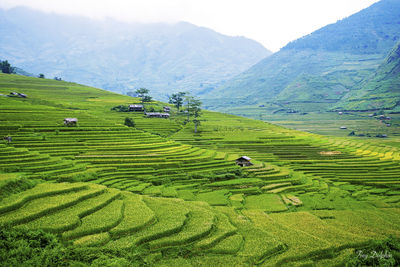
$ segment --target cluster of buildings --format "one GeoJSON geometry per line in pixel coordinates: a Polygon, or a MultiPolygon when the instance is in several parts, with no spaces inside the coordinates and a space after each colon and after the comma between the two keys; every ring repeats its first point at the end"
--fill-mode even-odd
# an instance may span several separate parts
{"type": "Polygon", "coordinates": [[[145,113],[144,114],[149,118],[169,118],[170,116],[169,111],[170,113],[170,107],[166,106],[163,107],[163,112],[147,112],[146,113],[143,105],[139,104],[133,104],[129,105],[129,111],[132,112],[145,112],[145,113]]]}

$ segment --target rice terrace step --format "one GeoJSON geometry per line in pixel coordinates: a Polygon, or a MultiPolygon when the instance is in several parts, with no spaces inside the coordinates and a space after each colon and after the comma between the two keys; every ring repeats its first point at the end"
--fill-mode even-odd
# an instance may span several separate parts
{"type": "MultiPolygon", "coordinates": [[[[292,130],[261,121],[203,110],[203,121],[195,134],[193,123],[184,123],[186,115],[182,116],[172,108],[170,119],[154,119],[139,115],[111,110],[114,106],[140,103],[138,99],[72,83],[12,75],[0,74],[0,91],[3,95],[16,86],[30,98],[0,97],[0,126],[3,134],[15,137],[12,142],[0,143],[0,229],[0,236],[10,233],[23,236],[50,235],[65,249],[81,255],[101,253],[107,257],[122,257],[121,263],[138,260],[152,266],[174,266],[180,264],[186,266],[300,266],[305,263],[314,266],[342,264],[357,256],[357,251],[377,242],[397,242],[400,235],[400,172],[399,151],[397,147],[360,139],[348,140],[292,130]],[[63,118],[78,118],[77,126],[63,126],[63,118]],[[236,162],[236,158],[249,157],[250,166],[240,167],[236,162]],[[124,119],[131,115],[137,127],[124,126],[124,119]]],[[[154,100],[153,105],[165,105],[154,100]]]]}

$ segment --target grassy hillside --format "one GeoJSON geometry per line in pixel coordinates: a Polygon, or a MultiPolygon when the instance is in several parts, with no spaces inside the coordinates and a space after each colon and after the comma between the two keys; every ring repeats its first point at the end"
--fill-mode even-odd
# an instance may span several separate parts
{"type": "MultiPolygon", "coordinates": [[[[290,43],[278,52],[263,60],[218,88],[204,95],[205,103],[210,109],[227,112],[234,114],[244,114],[252,117],[252,111],[261,105],[268,107],[267,113],[271,114],[280,111],[289,112],[329,111],[339,102],[351,98],[354,94],[361,95],[368,89],[362,87],[362,81],[369,78],[382,63],[384,59],[399,39],[400,25],[398,21],[400,10],[400,3],[395,0],[383,0],[368,8],[336,23],[329,25],[290,43]]],[[[387,108],[384,102],[364,99],[373,106],[387,108]]],[[[362,110],[366,108],[354,106],[352,110],[362,110]]],[[[391,98],[399,99],[395,93],[391,98]]]]}
{"type": "Polygon", "coordinates": [[[335,109],[354,110],[376,110],[383,109],[396,112],[400,111],[399,103],[400,99],[400,44],[397,44],[392,50],[384,61],[370,78],[365,81],[360,90],[355,91],[345,99],[336,105],[335,109]]]}
{"type": "MultiPolygon", "coordinates": [[[[58,81],[3,74],[0,78],[0,134],[14,137],[12,142],[0,144],[0,223],[5,242],[0,243],[1,260],[10,265],[37,262],[50,266],[60,262],[125,266],[149,264],[162,266],[189,265],[235,266],[239,265],[288,266],[311,264],[330,265],[358,261],[358,249],[368,251],[373,241],[396,242],[387,240],[388,236],[400,237],[399,205],[400,149],[389,143],[373,143],[347,138],[332,138],[295,131],[263,122],[225,114],[204,111],[204,119],[198,133],[194,134],[192,123],[183,124],[184,115],[173,111],[170,119],[147,118],[140,112],[125,113],[111,110],[115,106],[136,103],[138,99],[76,84],[58,81]],[[235,159],[244,155],[251,157],[254,165],[242,169],[235,164],[235,159]],[[74,127],[63,126],[63,118],[78,118],[78,125],[74,127]],[[123,126],[125,117],[132,118],[137,127],[123,126]],[[26,94],[27,98],[7,97],[10,91],[26,94]],[[13,254],[17,247],[22,253],[13,254]]],[[[392,247],[390,261],[399,263],[396,250],[392,247]]],[[[156,109],[162,107],[162,103],[155,102],[148,104],[156,109]]]]}

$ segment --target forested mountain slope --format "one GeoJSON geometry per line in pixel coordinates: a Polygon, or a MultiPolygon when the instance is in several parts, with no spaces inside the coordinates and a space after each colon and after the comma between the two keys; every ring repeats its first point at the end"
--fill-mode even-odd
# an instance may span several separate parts
{"type": "Polygon", "coordinates": [[[352,92],[335,107],[336,109],[351,110],[374,110],[383,109],[398,112],[400,111],[400,43],[398,43],[389,54],[373,75],[366,80],[361,87],[361,89],[352,92]]]}
{"type": "MultiPolygon", "coordinates": [[[[400,38],[400,2],[395,0],[383,0],[368,8],[338,22],[325,27],[290,43],[278,52],[260,62],[241,74],[229,81],[219,88],[204,95],[208,107],[218,110],[230,111],[233,107],[244,106],[255,107],[259,105],[276,104],[275,109],[293,109],[290,103],[321,103],[324,111],[329,110],[339,101],[347,97],[354,90],[361,89],[362,81],[372,75],[390,51],[400,38]]],[[[247,114],[244,109],[241,114],[247,114]]]]}
{"type": "Polygon", "coordinates": [[[161,23],[147,24],[118,22],[110,19],[96,20],[80,17],[44,13],[26,8],[15,8],[10,10],[0,10],[0,35],[0,58],[9,60],[12,65],[21,67],[28,72],[37,74],[42,73],[47,77],[52,78],[56,76],[68,81],[78,82],[117,92],[124,92],[141,87],[147,87],[156,97],[165,99],[165,95],[179,90],[196,92],[200,90],[209,90],[240,73],[271,53],[257,42],[243,37],[231,37],[220,34],[212,30],[183,22],[174,24],[161,23]]]}

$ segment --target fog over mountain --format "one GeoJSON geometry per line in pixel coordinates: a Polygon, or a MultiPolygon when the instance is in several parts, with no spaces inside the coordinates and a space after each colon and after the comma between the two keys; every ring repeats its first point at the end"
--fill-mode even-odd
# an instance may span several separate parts
{"type": "Polygon", "coordinates": [[[125,92],[140,87],[147,87],[155,98],[164,99],[167,94],[180,90],[196,92],[212,90],[272,53],[255,41],[242,37],[229,37],[206,28],[183,22],[175,24],[157,23],[153,24],[125,23],[109,19],[103,20],[94,20],[84,17],[50,14],[26,8],[19,7],[8,10],[0,10],[0,35],[0,59],[8,59],[12,64],[32,73],[44,73],[48,78],[61,77],[65,80],[82,83],[118,92],[125,92]]]}

